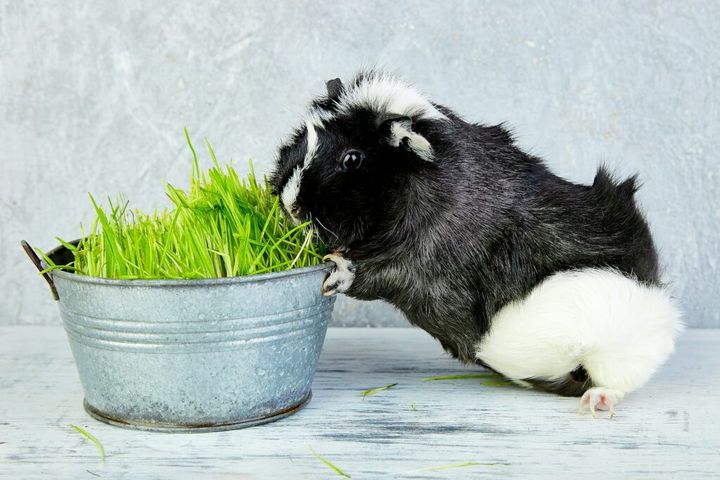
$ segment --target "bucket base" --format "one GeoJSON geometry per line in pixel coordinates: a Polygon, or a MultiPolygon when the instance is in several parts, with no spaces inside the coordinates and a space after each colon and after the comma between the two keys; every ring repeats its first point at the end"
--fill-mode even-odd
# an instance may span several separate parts
{"type": "Polygon", "coordinates": [[[300,402],[295,405],[267,416],[242,420],[235,422],[191,425],[189,424],[180,424],[148,422],[139,422],[120,419],[109,416],[90,405],[85,398],[83,404],[84,408],[89,415],[95,419],[108,424],[124,428],[139,430],[175,433],[195,433],[214,432],[245,428],[272,422],[286,417],[296,412],[305,406],[310,400],[312,396],[311,390],[300,402]]]}

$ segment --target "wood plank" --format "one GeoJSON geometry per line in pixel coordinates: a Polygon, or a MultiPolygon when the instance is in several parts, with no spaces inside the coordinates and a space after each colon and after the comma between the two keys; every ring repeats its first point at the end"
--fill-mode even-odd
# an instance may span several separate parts
{"type": "Polygon", "coordinates": [[[614,420],[597,420],[576,414],[577,401],[513,387],[486,387],[478,380],[423,382],[422,377],[474,372],[451,359],[422,331],[407,328],[389,329],[333,328],[329,332],[314,385],[314,398],[306,409],[280,422],[244,430],[205,434],[164,434],[124,430],[91,420],[81,407],[82,392],[63,330],[58,327],[0,327],[0,478],[25,479],[61,477],[131,479],[341,478],[311,455],[310,446],[356,479],[395,478],[576,478],[598,473],[606,476],[634,478],[711,478],[720,475],[720,385],[720,330],[691,330],[682,335],[676,355],[648,385],[623,401],[614,420]],[[108,453],[102,464],[94,447],[66,425],[81,425],[100,440],[108,453]],[[361,399],[362,389],[398,382],[395,388],[361,399]],[[438,471],[417,469],[473,461],[481,465],[438,471]]]}

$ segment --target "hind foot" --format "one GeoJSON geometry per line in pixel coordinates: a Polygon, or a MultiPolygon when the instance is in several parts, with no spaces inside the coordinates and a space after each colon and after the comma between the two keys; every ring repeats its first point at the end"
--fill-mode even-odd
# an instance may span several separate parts
{"type": "Polygon", "coordinates": [[[587,405],[592,415],[595,419],[597,410],[604,411],[608,411],[610,420],[614,415],[614,407],[623,399],[624,395],[622,391],[601,387],[595,387],[586,391],[580,399],[579,413],[584,414],[587,405]]]}

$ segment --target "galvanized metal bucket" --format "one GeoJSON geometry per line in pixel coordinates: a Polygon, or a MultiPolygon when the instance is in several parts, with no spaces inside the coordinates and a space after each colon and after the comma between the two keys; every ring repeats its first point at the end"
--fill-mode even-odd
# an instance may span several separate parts
{"type": "MultiPolygon", "coordinates": [[[[190,432],[235,429],[273,421],[295,412],[310,400],[311,385],[335,299],[321,296],[321,285],[332,265],[326,264],[276,273],[241,277],[194,280],[113,280],[84,276],[58,270],[45,274],[58,304],[85,394],[84,407],[90,415],[106,423],[137,429],[190,432]]],[[[48,253],[56,264],[68,264],[73,255],[62,246],[48,253]]],[[[27,243],[22,244],[38,268],[45,268],[27,243]]]]}

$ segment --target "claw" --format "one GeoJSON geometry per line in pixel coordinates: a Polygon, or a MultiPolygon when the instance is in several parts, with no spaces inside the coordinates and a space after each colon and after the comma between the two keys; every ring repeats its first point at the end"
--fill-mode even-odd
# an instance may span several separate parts
{"type": "Polygon", "coordinates": [[[324,261],[331,261],[337,264],[342,261],[346,261],[342,253],[338,252],[335,252],[327,254],[321,259],[324,261]]]}
{"type": "Polygon", "coordinates": [[[322,289],[322,295],[327,297],[336,295],[337,291],[338,283],[336,282],[332,284],[327,284],[327,282],[323,284],[322,289]]]}
{"type": "Polygon", "coordinates": [[[341,253],[336,252],[328,254],[323,257],[323,261],[331,261],[335,263],[335,267],[326,279],[321,290],[323,296],[332,296],[337,294],[346,292],[351,285],[354,279],[354,275],[350,261],[343,257],[341,253]]]}

